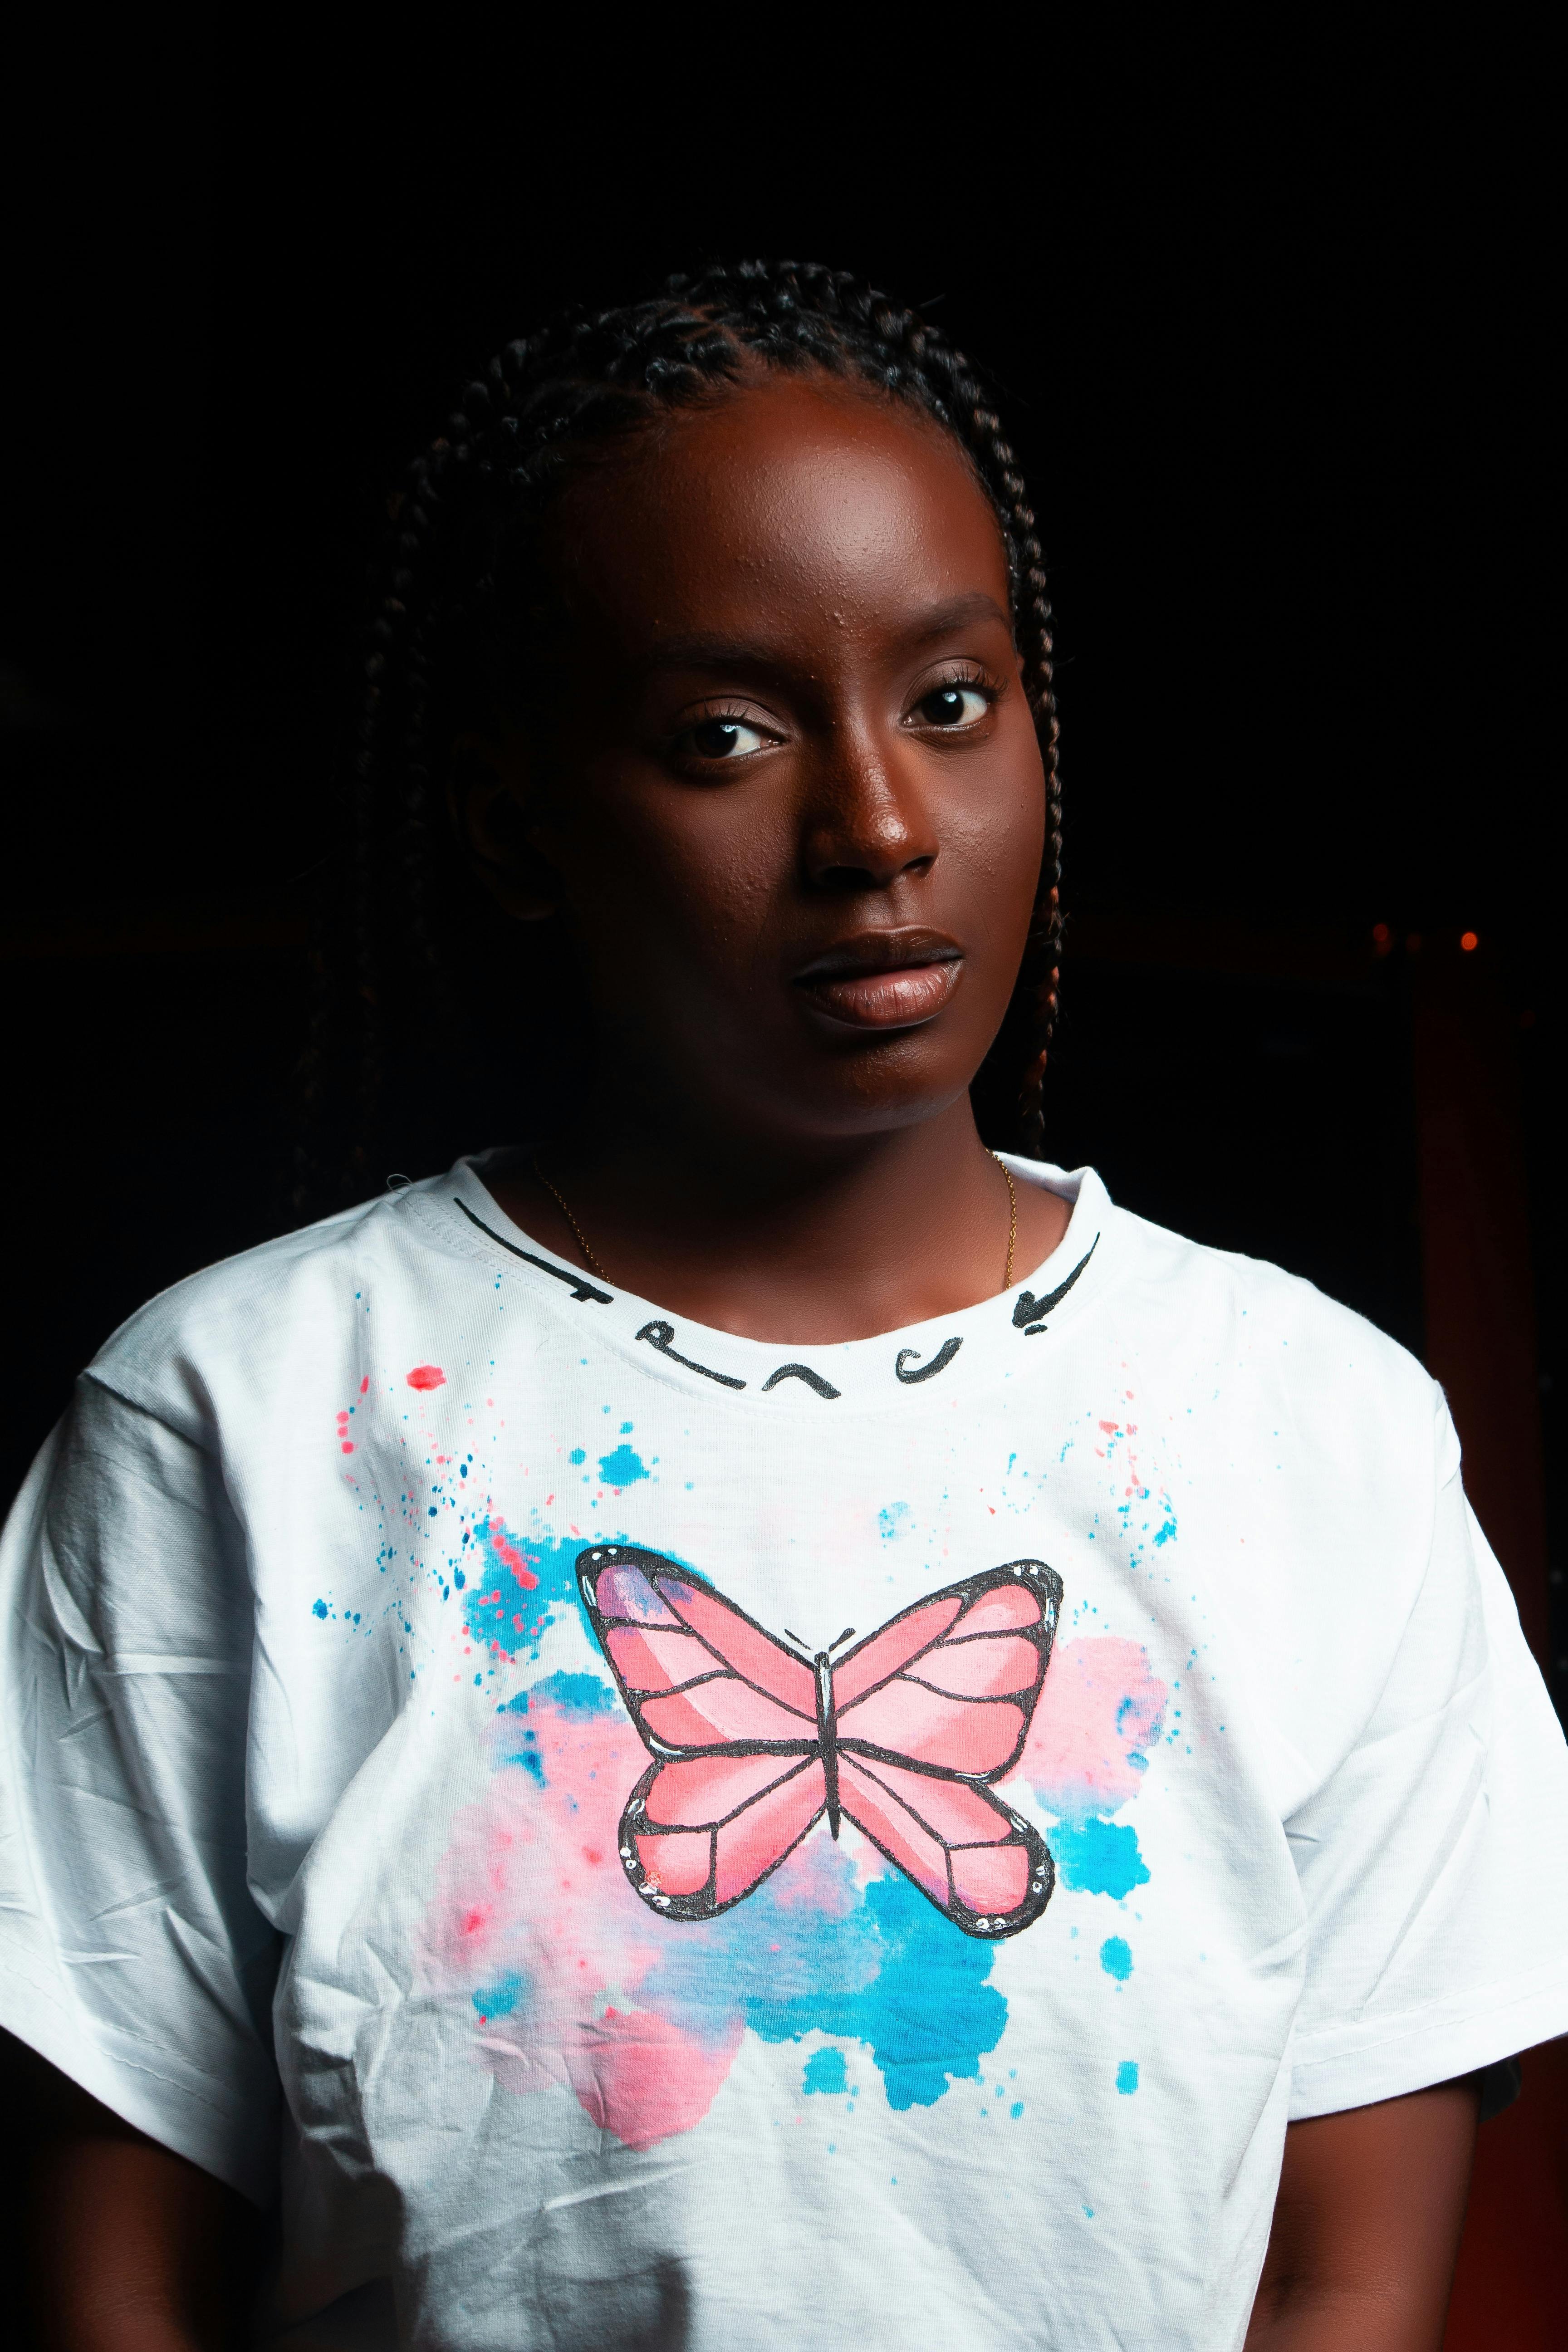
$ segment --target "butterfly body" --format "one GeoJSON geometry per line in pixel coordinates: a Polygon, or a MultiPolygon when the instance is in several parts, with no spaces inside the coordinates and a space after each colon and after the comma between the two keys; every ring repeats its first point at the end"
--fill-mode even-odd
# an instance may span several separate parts
{"type": "Polygon", "coordinates": [[[837,1841],[841,1818],[838,1782],[837,1735],[837,1712],[830,1653],[817,1652],[814,1663],[816,1679],[818,1740],[824,1769],[826,1812],[832,1839],[837,1841]]]}
{"type": "Polygon", "coordinates": [[[630,1885],[649,1907],[671,1920],[705,1920],[746,1897],[825,1817],[835,1840],[844,1814],[963,1932],[991,1939],[1017,1933],[1044,1909],[1055,1879],[1050,1854],[1038,1832],[994,1795],[991,1786],[1017,1765],[1045,1676],[1062,1594],[1061,1580],[1042,1561],[1019,1560],[962,1580],[913,1604],[836,1660],[827,1649],[809,1657],[787,1647],[694,1571],[639,1548],[599,1545],[578,1558],[583,1601],[633,1723],[654,1760],[630,1794],[621,1820],[620,1853],[630,1885]]]}

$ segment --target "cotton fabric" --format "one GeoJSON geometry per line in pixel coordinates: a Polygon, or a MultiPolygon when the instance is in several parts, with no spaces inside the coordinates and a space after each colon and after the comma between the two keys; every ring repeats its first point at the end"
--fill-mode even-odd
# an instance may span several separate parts
{"type": "Polygon", "coordinates": [[[1414,1360],[1365,1322],[1278,1269],[1182,1241],[1113,1206],[1094,1173],[1007,1163],[1073,1204],[1061,1247],[1005,1294],[936,1322],[838,1347],[773,1346],[698,1327],[564,1264],[504,1217],[478,1160],[201,1274],[153,1302],[109,1341],[35,1468],[5,1535],[4,1756],[0,1756],[0,2020],[123,2117],[280,2213],[281,2256],[258,2323],[261,2341],[311,2347],[1239,2347],[1265,2246],[1287,2120],[1389,2097],[1487,2064],[1568,2028],[1568,1757],[1501,1574],[1464,1502],[1458,1443],[1440,1393],[1414,1360]],[[578,1565],[597,1545],[662,1556],[807,1659],[984,1571],[1029,1560],[1061,1579],[1054,1648],[1018,1761],[994,1787],[1052,1853],[1051,1899],[1017,1934],[968,1933],[850,1822],[817,1824],[734,1905],[705,1921],[660,1915],[627,1864],[628,1797],[654,1762],[584,1602],[578,1565]]]}

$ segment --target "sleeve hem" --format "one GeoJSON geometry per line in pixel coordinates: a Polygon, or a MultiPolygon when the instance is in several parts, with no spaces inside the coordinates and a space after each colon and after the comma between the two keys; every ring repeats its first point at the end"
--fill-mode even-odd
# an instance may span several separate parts
{"type": "Polygon", "coordinates": [[[136,2129],[226,2182],[263,2210],[277,2198],[277,2125],[271,2116],[258,2131],[255,2116],[224,2098],[224,2085],[215,2083],[211,2103],[147,2065],[108,2055],[44,1990],[0,1962],[0,2023],[55,2068],[136,2129]]]}
{"type": "Polygon", "coordinates": [[[1494,1998],[1468,2014],[1417,2014],[1394,2032],[1384,2032],[1319,2058],[1295,2056],[1289,2120],[1296,2121],[1397,2097],[1474,2072],[1568,2032],[1568,1971],[1512,1999],[1494,1998]]]}

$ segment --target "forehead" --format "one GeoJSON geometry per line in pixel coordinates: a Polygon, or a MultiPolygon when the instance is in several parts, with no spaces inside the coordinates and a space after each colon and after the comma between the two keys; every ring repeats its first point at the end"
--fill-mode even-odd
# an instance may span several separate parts
{"type": "Polygon", "coordinates": [[[902,615],[979,590],[1006,609],[1009,583],[999,523],[961,447],[932,420],[893,399],[826,376],[770,374],[696,410],[673,411],[568,488],[559,507],[555,544],[570,604],[623,635],[628,646],[725,621],[793,633],[897,628],[902,615]]]}

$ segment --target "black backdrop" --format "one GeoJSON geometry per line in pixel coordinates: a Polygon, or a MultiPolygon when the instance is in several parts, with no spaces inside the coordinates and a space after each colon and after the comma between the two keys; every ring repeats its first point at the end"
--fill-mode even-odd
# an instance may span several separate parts
{"type": "MultiPolygon", "coordinates": [[[[606,24],[541,47],[441,40],[376,60],[300,52],[194,60],[169,37],[107,63],[42,57],[14,99],[6,577],[0,628],[8,1208],[4,1476],[9,1491],[95,1344],[152,1288],[280,1227],[310,877],[332,854],[330,785],[350,710],[366,556],[385,490],[490,350],[568,297],[616,299],[690,259],[764,251],[835,260],[927,307],[994,372],[1041,509],[1059,618],[1070,912],[1062,1041],[1047,1100],[1053,1156],[1096,1160],[1128,1203],[1213,1240],[1277,1256],[1422,1346],[1405,940],[1450,953],[1468,927],[1521,1025],[1545,1360],[1561,1329],[1561,1232],[1544,1139],[1561,1022],[1551,950],[1557,885],[1542,836],[1558,731],[1549,565],[1546,179],[1531,99],[1534,60],[1324,54],[1305,21],[1266,49],[1137,30],[1130,19],[1093,58],[987,24],[900,38],[897,58],[781,19],[744,50],[691,20],[631,54],[606,24]]],[[[455,1121],[426,1154],[486,1142],[455,1121]]]]}

